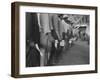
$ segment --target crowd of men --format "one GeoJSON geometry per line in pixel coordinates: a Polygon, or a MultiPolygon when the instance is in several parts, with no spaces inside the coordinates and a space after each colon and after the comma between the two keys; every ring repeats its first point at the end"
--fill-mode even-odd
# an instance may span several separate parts
{"type": "Polygon", "coordinates": [[[71,45],[73,37],[73,29],[72,31],[73,26],[73,22],[69,20],[69,16],[67,15],[61,14],[57,14],[41,13],[26,13],[26,67],[43,66],[45,66],[53,64],[55,62],[57,62],[53,60],[57,60],[58,57],[64,49],[66,49],[71,45]]]}

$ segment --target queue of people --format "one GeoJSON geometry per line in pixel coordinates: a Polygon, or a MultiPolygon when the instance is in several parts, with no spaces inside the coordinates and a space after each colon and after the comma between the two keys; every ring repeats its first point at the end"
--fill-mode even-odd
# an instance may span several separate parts
{"type": "Polygon", "coordinates": [[[69,44],[72,44],[71,39],[73,36],[72,28],[73,24],[69,19],[68,21],[68,15],[61,14],[57,14],[41,13],[27,13],[26,16],[26,67],[43,66],[50,65],[54,63],[52,62],[57,62],[53,60],[57,60],[57,59],[61,53],[64,49],[68,48],[69,44]]]}

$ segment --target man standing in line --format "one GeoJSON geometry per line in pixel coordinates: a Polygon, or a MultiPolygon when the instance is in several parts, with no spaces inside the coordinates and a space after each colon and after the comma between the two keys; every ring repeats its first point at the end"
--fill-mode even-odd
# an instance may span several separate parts
{"type": "Polygon", "coordinates": [[[42,55],[43,59],[43,64],[41,65],[47,65],[47,63],[49,59],[51,49],[52,43],[53,37],[52,39],[50,25],[49,26],[50,23],[49,18],[49,14],[47,13],[39,13],[38,16],[38,20],[40,31],[40,45],[41,43],[40,52],[41,50],[43,57],[42,55]]]}
{"type": "Polygon", "coordinates": [[[27,11],[26,16],[26,67],[33,67],[40,66],[40,54],[38,50],[36,49],[36,45],[39,45],[40,43],[40,38],[39,27],[37,18],[37,14],[35,13],[28,13],[27,11]]]}

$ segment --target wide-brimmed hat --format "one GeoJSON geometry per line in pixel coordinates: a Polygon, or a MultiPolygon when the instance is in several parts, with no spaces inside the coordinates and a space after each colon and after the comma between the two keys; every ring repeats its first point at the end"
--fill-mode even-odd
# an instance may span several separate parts
{"type": "Polygon", "coordinates": [[[68,18],[68,15],[63,15],[63,18],[68,18]]]}

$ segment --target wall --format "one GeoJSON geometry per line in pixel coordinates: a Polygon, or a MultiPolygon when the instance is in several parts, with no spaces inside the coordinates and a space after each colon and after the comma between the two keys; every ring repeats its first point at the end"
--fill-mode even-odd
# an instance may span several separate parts
{"type": "MultiPolygon", "coordinates": [[[[18,80],[11,77],[10,76],[11,60],[10,61],[11,57],[11,2],[16,1],[14,0],[1,0],[0,5],[0,11],[1,9],[0,14],[0,65],[1,63],[0,68],[0,80],[18,80]]],[[[24,79],[26,78],[18,79],[19,80],[100,80],[100,68],[99,69],[99,70],[97,74],[88,74],[72,75],[57,76],[51,77],[46,77],[32,78],[28,78],[24,79]]],[[[49,3],[64,4],[85,5],[94,6],[98,6],[99,10],[100,10],[100,6],[99,7],[100,3],[99,0],[29,0],[30,2],[34,2],[49,3]]],[[[100,49],[98,52],[98,67],[100,67],[100,63],[99,65],[100,61],[100,53],[99,55],[100,49]]],[[[98,37],[98,44],[100,44],[100,37],[98,37]]],[[[18,1],[29,1],[27,0],[15,0],[18,1]]],[[[98,34],[100,35],[99,29],[100,31],[99,27],[98,28],[98,34]]],[[[99,18],[98,23],[100,20],[100,16],[97,17],[99,18]]],[[[99,11],[98,10],[98,14],[100,14],[100,11],[99,11]]],[[[97,46],[100,47],[100,45],[97,46]]],[[[100,25],[100,24],[98,25],[98,26],[100,25]]]]}

